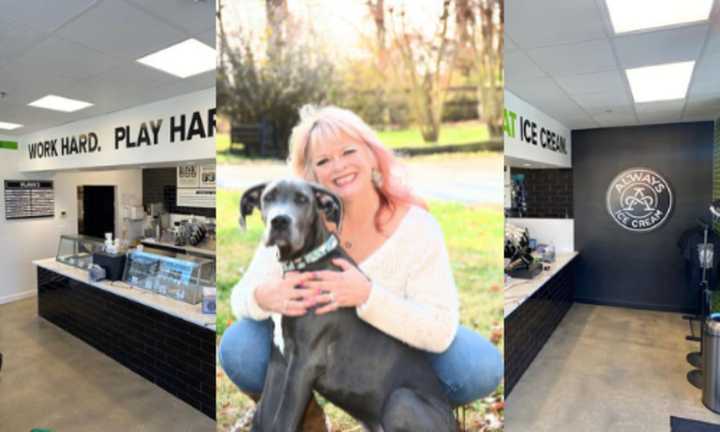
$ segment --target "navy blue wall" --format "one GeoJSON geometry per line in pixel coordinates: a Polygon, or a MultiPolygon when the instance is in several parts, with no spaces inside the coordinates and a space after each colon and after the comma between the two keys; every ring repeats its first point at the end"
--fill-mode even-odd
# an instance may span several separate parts
{"type": "Polygon", "coordinates": [[[576,265],[576,301],[582,302],[676,311],[692,311],[698,300],[687,291],[684,275],[684,262],[676,245],[683,231],[695,225],[697,217],[708,217],[707,209],[712,197],[713,141],[713,122],[698,122],[647,126],[612,128],[572,131],[573,199],[575,223],[575,248],[581,253],[576,265]],[[606,209],[606,191],[613,178],[622,171],[634,167],[644,167],[658,171],[671,185],[675,201],[673,213],[663,226],[649,233],[636,233],[624,230],[611,219],[606,209]]]}

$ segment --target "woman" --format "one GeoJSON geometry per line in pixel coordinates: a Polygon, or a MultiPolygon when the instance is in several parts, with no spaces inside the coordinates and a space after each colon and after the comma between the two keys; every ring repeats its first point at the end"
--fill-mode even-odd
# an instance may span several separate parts
{"type": "MultiPolygon", "coordinates": [[[[462,405],[488,394],[496,388],[502,376],[502,359],[495,347],[479,335],[458,324],[458,298],[442,233],[423,201],[413,195],[397,174],[398,162],[380,142],[371,128],[352,112],[335,107],[327,107],[317,110],[308,107],[301,109],[301,121],[293,130],[290,140],[290,165],[296,175],[319,183],[340,197],[345,208],[338,236],[347,253],[358,263],[360,270],[341,259],[335,262],[342,270],[326,280],[310,280],[309,274],[289,274],[284,278],[274,250],[260,246],[243,278],[233,289],[231,301],[234,315],[240,319],[225,331],[220,348],[220,362],[230,379],[244,392],[257,399],[262,389],[270,353],[271,327],[268,318],[284,315],[298,316],[307,313],[329,313],[340,307],[355,307],[359,317],[385,333],[427,353],[428,358],[455,406],[462,405]],[[294,290],[299,283],[306,289],[294,290]]],[[[308,426],[314,417],[322,418],[321,411],[313,406],[314,400],[305,415],[304,430],[319,430],[308,426]]],[[[276,339],[280,329],[276,325],[276,339]]]]}

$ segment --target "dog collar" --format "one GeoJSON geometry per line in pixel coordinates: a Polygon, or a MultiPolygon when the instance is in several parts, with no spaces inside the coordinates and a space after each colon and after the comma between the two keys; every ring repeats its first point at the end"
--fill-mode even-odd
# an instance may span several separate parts
{"type": "Polygon", "coordinates": [[[324,243],[315,249],[300,257],[295,259],[283,262],[282,265],[283,271],[286,272],[305,269],[304,268],[308,265],[317,261],[324,257],[336,248],[339,243],[337,237],[334,235],[330,235],[324,243]]]}

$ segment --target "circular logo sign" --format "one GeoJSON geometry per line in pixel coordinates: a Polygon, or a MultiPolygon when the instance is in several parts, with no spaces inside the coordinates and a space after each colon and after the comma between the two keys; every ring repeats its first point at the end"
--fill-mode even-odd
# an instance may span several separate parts
{"type": "Polygon", "coordinates": [[[673,198],[672,191],[668,182],[656,172],[648,169],[640,168],[634,168],[622,172],[612,180],[608,188],[606,198],[608,212],[615,222],[625,229],[636,232],[645,232],[654,230],[663,224],[670,215],[673,204],[673,198]]]}

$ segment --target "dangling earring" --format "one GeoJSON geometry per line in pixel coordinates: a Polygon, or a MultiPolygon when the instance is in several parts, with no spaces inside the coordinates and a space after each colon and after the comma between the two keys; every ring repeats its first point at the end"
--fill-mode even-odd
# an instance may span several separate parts
{"type": "Polygon", "coordinates": [[[380,189],[378,188],[382,187],[383,181],[383,176],[381,172],[375,168],[372,168],[371,175],[371,180],[374,187],[380,189]]]}

